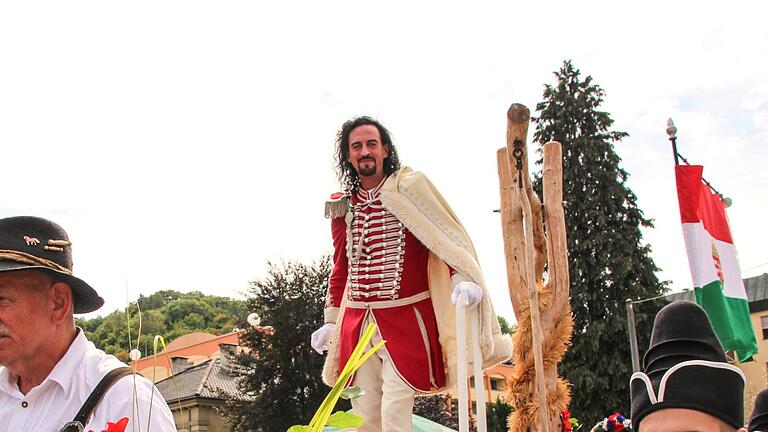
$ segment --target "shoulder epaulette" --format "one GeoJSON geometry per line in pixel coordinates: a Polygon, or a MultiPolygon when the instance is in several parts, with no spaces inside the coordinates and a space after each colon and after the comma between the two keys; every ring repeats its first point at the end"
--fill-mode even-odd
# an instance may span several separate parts
{"type": "Polygon", "coordinates": [[[329,219],[333,219],[345,216],[349,208],[349,204],[350,194],[338,192],[331,195],[325,204],[325,217],[329,219]]]}

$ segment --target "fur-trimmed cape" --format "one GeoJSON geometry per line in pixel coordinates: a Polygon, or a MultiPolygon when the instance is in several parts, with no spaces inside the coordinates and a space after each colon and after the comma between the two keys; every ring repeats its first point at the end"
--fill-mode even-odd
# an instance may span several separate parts
{"type": "MultiPolygon", "coordinates": [[[[437,320],[440,342],[443,348],[447,372],[446,389],[456,385],[456,335],[455,306],[451,301],[452,285],[448,266],[483,289],[483,298],[478,306],[480,330],[480,346],[484,361],[483,367],[488,367],[512,357],[512,343],[509,337],[502,334],[472,242],[456,216],[433,184],[420,172],[404,167],[388,178],[381,189],[381,203],[422,242],[430,252],[428,268],[431,298],[437,320]]],[[[337,325],[323,372],[323,381],[332,387],[338,378],[339,370],[338,341],[342,325],[337,325]]],[[[337,323],[342,323],[348,286],[343,296],[337,323]]],[[[351,235],[349,228],[351,218],[347,212],[348,242],[351,235]]],[[[472,356],[469,350],[467,357],[471,363],[472,356]]],[[[466,334],[471,334],[468,325],[466,334]]]]}

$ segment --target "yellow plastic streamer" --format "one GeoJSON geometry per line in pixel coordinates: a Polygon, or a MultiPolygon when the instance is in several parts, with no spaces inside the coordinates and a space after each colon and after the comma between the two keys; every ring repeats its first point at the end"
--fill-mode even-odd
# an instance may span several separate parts
{"type": "Polygon", "coordinates": [[[335,384],[318,409],[312,419],[309,425],[309,432],[321,432],[325,426],[346,384],[354,372],[380,348],[386,341],[382,340],[374,346],[367,352],[363,354],[364,348],[368,345],[376,330],[376,324],[369,324],[344,367],[335,384]]]}

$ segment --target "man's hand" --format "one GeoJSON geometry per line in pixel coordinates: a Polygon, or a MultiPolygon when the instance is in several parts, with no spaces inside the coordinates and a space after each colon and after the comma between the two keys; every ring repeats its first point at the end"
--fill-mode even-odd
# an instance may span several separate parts
{"type": "Polygon", "coordinates": [[[311,344],[312,348],[320,354],[330,349],[330,340],[335,330],[335,324],[331,323],[327,323],[311,334],[311,344]]]}
{"type": "Polygon", "coordinates": [[[451,297],[452,303],[454,304],[458,303],[467,307],[470,308],[480,303],[483,295],[482,289],[475,283],[467,281],[461,281],[455,285],[451,297]]]}

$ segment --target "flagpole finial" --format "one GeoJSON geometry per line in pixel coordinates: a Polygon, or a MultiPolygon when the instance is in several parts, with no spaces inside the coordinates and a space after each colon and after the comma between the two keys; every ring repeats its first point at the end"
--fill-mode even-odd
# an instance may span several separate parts
{"type": "Polygon", "coordinates": [[[729,208],[732,204],[732,199],[728,197],[723,197],[722,199],[723,207],[725,208],[729,208]]]}
{"type": "Polygon", "coordinates": [[[670,138],[671,139],[675,139],[676,137],[677,128],[676,128],[672,119],[668,118],[666,131],[670,138]]]}

